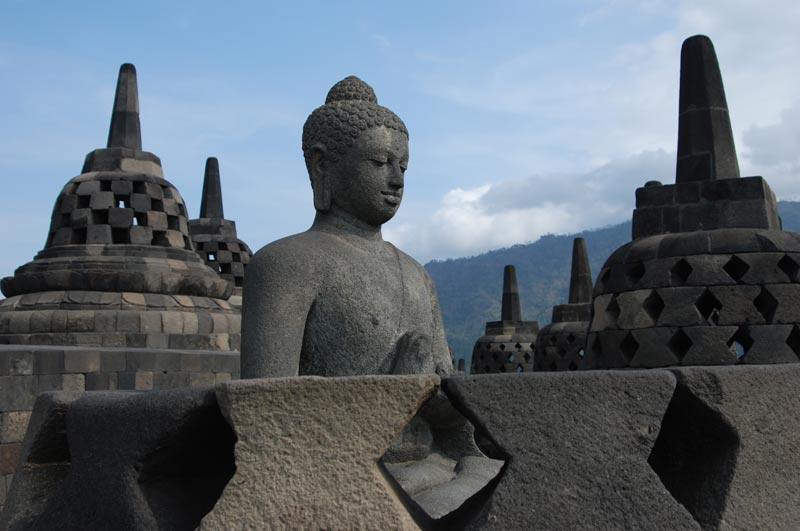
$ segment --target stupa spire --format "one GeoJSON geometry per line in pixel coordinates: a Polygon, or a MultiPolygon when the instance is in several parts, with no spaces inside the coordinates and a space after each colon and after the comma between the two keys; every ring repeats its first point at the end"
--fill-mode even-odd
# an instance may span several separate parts
{"type": "Polygon", "coordinates": [[[504,274],[501,321],[517,322],[522,320],[520,300],[515,268],[513,265],[506,265],[504,269],[504,274]]]}
{"type": "Polygon", "coordinates": [[[729,114],[720,70],[713,44],[707,36],[697,35],[684,40],[681,51],[680,90],[679,101],[679,126],[676,175],[676,183],[713,180],[739,177],[739,171],[729,114]]]}
{"type": "Polygon", "coordinates": [[[135,65],[126,62],[120,67],[107,146],[109,148],[127,148],[137,150],[142,149],[139,113],[138,86],[135,65]]]}
{"type": "Polygon", "coordinates": [[[209,157],[206,162],[205,171],[200,210],[200,218],[224,219],[223,207],[219,168],[218,159],[214,157],[209,157]]]}
{"type": "Polygon", "coordinates": [[[587,249],[586,243],[583,238],[574,238],[573,245],[569,297],[568,301],[570,304],[577,303],[587,303],[591,302],[592,294],[592,281],[587,249]]]}

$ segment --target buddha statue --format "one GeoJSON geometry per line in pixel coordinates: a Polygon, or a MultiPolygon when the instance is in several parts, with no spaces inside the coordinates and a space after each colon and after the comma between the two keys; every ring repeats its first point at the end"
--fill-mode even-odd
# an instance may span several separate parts
{"type": "Polygon", "coordinates": [[[316,216],[310,230],[269,243],[254,256],[248,266],[244,289],[241,357],[242,378],[306,375],[335,376],[374,374],[451,373],[452,367],[435,289],[429,275],[419,263],[382,238],[381,227],[395,215],[401,203],[409,155],[407,130],[401,119],[390,110],[378,104],[373,88],[352,75],[332,86],[324,105],[313,111],[304,125],[302,145],[313,193],[316,216]]]}

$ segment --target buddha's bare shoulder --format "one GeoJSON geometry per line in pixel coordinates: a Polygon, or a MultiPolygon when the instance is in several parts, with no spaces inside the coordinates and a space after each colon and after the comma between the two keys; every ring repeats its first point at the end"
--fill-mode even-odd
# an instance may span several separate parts
{"type": "Polygon", "coordinates": [[[263,247],[252,257],[247,267],[247,275],[264,276],[264,275],[273,276],[300,277],[309,279],[313,278],[312,273],[324,267],[326,262],[324,258],[331,246],[330,238],[313,231],[306,231],[274,241],[263,247]]]}

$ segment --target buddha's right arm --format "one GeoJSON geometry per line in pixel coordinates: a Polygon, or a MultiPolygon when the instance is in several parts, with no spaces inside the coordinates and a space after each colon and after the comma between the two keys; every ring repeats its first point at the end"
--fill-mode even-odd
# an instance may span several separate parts
{"type": "Polygon", "coordinates": [[[271,252],[269,248],[265,248],[254,256],[246,270],[243,292],[241,356],[241,378],[297,376],[298,372],[306,319],[315,295],[315,290],[308,279],[302,280],[303,270],[294,266],[290,257],[271,252]]]}

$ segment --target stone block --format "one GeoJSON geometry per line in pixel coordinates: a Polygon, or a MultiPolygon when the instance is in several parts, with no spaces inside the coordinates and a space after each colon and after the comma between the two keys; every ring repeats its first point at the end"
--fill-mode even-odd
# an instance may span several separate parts
{"type": "Polygon", "coordinates": [[[744,228],[779,229],[774,211],[776,205],[770,205],[763,200],[738,200],[734,201],[726,201],[722,203],[721,214],[722,227],[739,228],[744,228]]]}
{"type": "Polygon", "coordinates": [[[654,312],[648,311],[648,307],[645,301],[654,296],[652,290],[638,290],[621,293],[616,297],[617,304],[619,305],[620,311],[617,321],[618,328],[627,329],[642,328],[654,326],[658,317],[654,312]]]}
{"type": "Polygon", "coordinates": [[[152,243],[153,235],[153,229],[150,227],[137,225],[130,227],[129,231],[130,243],[136,245],[149,245],[152,243]]]}
{"type": "Polygon", "coordinates": [[[183,248],[185,244],[184,237],[182,233],[177,230],[166,230],[164,233],[166,240],[171,247],[183,248]]]}
{"type": "Polygon", "coordinates": [[[150,371],[181,371],[181,354],[177,352],[139,351],[129,351],[127,354],[127,371],[139,371],[143,370],[150,371]]]}
{"type": "Polygon", "coordinates": [[[125,310],[117,312],[117,323],[116,328],[118,332],[135,333],[140,331],[140,311],[126,311],[125,310]]]}
{"type": "Polygon", "coordinates": [[[676,368],[672,370],[678,381],[677,390],[664,419],[650,462],[674,497],[687,507],[704,529],[794,529],[800,520],[800,506],[797,502],[800,489],[800,460],[796,451],[800,444],[800,399],[796,392],[800,382],[800,364],[768,366],[676,368]]]}
{"type": "Polygon", "coordinates": [[[742,363],[751,364],[794,363],[798,363],[798,356],[788,344],[787,340],[793,329],[793,325],[755,325],[746,327],[748,337],[748,341],[752,340],[752,344],[746,350],[742,359],[742,363]]]}
{"type": "Polygon", "coordinates": [[[9,334],[25,334],[30,333],[30,320],[31,312],[27,311],[15,311],[9,312],[8,331],[9,334]]]}
{"type": "Polygon", "coordinates": [[[153,373],[153,390],[174,389],[188,387],[190,386],[190,382],[189,373],[180,371],[176,372],[168,372],[162,371],[153,373]]]}
{"type": "Polygon", "coordinates": [[[127,229],[133,225],[134,210],[130,208],[120,208],[114,207],[109,209],[108,222],[111,227],[127,229]]]}
{"type": "Polygon", "coordinates": [[[133,187],[131,182],[127,180],[116,180],[111,183],[111,190],[114,194],[122,196],[129,196],[132,192],[133,187]]]}
{"type": "Polygon", "coordinates": [[[706,321],[696,306],[697,301],[703,294],[706,288],[700,287],[672,287],[655,290],[665,306],[659,316],[659,324],[662,326],[686,326],[704,324],[706,321]]]}
{"type": "Polygon", "coordinates": [[[180,370],[193,373],[197,373],[206,372],[211,373],[215,372],[217,365],[216,359],[219,355],[210,353],[194,352],[184,352],[180,354],[180,370]]]}
{"type": "Polygon", "coordinates": [[[658,207],[651,207],[647,208],[638,208],[634,210],[632,224],[632,238],[636,239],[653,235],[661,234],[662,225],[661,224],[661,209],[658,207]]]}
{"type": "Polygon", "coordinates": [[[92,194],[89,207],[93,210],[106,210],[116,206],[113,192],[108,191],[104,192],[96,192],[92,194]]]}
{"type": "Polygon", "coordinates": [[[700,182],[683,182],[675,185],[675,190],[677,202],[681,204],[690,204],[700,202],[700,182]]]}
{"type": "Polygon", "coordinates": [[[140,314],[140,331],[147,334],[156,334],[162,332],[162,318],[160,313],[155,311],[145,311],[140,314]]]}
{"type": "Polygon", "coordinates": [[[183,325],[183,312],[178,312],[164,311],[160,312],[162,321],[162,328],[165,333],[170,334],[180,334],[184,332],[183,325]]]}
{"type": "Polygon", "coordinates": [[[761,291],[761,286],[732,285],[730,286],[713,286],[708,289],[719,302],[721,306],[716,324],[723,325],[762,324],[766,322],[765,317],[754,304],[761,291]]]}
{"type": "Polygon", "coordinates": [[[189,375],[189,386],[193,388],[214,386],[217,382],[215,380],[215,374],[210,372],[190,372],[189,375]]]}
{"type": "Polygon", "coordinates": [[[671,327],[654,327],[635,330],[631,332],[635,341],[638,346],[635,354],[628,365],[634,368],[651,368],[666,367],[680,364],[680,359],[674,349],[675,348],[671,348],[670,341],[676,332],[677,328],[671,327]]]}
{"type": "Polygon", "coordinates": [[[38,388],[39,392],[56,391],[83,391],[86,389],[85,378],[84,374],[54,374],[50,375],[40,375],[38,378],[38,388]]]}
{"type": "Polygon", "coordinates": [[[687,510],[670,495],[648,463],[648,458],[656,442],[662,418],[669,405],[676,382],[666,371],[580,372],[544,374],[535,373],[452,378],[443,381],[443,388],[456,407],[482,429],[503,452],[506,464],[493,491],[472,502],[478,508],[464,529],[653,529],[700,529],[687,510]],[[525,400],[509,408],[508,396],[525,396],[525,400]],[[531,501],[536,499],[536,509],[532,510],[531,501]],[[570,400],[551,400],[557,396],[570,400]]]}
{"type": "Polygon", "coordinates": [[[34,374],[59,374],[64,372],[64,350],[46,349],[37,349],[33,362],[33,370],[34,374]]]}
{"type": "Polygon", "coordinates": [[[118,389],[123,390],[153,390],[153,371],[127,371],[117,373],[117,379],[118,389]]]}
{"type": "Polygon", "coordinates": [[[105,350],[100,352],[100,371],[105,372],[117,372],[126,370],[126,359],[127,355],[125,351],[113,351],[105,350]]]}
{"type": "Polygon", "coordinates": [[[136,213],[146,213],[151,210],[151,201],[150,197],[145,194],[138,193],[134,193],[131,195],[130,202],[131,206],[136,213]]]}
{"type": "Polygon", "coordinates": [[[92,373],[86,374],[85,386],[87,391],[112,390],[118,389],[118,376],[116,372],[99,372],[97,373],[92,373]]]}
{"type": "Polygon", "coordinates": [[[29,375],[34,374],[34,354],[30,351],[16,350],[18,351],[4,351],[0,352],[0,376],[6,376],[29,375]]]}
{"type": "Polygon", "coordinates": [[[100,192],[100,181],[94,180],[86,181],[79,183],[75,193],[78,195],[91,195],[100,192]]]}
{"type": "Polygon", "coordinates": [[[31,312],[30,316],[29,327],[31,333],[47,333],[51,331],[50,327],[52,316],[52,312],[49,310],[37,310],[31,312]]]}
{"type": "Polygon", "coordinates": [[[686,366],[705,365],[723,365],[734,364],[738,362],[738,356],[736,350],[732,349],[730,343],[738,330],[737,326],[691,326],[680,329],[687,336],[689,341],[684,341],[684,345],[690,346],[682,358],[682,364],[686,366]]]}
{"type": "Polygon", "coordinates": [[[86,244],[109,244],[113,243],[111,227],[108,225],[89,225],[86,230],[86,244]]]}
{"type": "Polygon", "coordinates": [[[76,350],[68,350],[64,352],[64,369],[66,373],[78,373],[99,372],[101,369],[101,353],[98,351],[76,350]]]}
{"type": "Polygon", "coordinates": [[[353,377],[332,379],[311,377],[238,381],[221,385],[217,389],[221,410],[236,434],[239,441],[248,440],[251,444],[236,446],[236,472],[212,510],[202,521],[200,529],[220,529],[233,520],[242,528],[266,528],[277,522],[290,522],[294,528],[334,528],[413,529],[417,526],[378,470],[378,461],[425,401],[433,395],[438,384],[438,377],[420,376],[353,377]],[[280,437],[261,436],[265,424],[292,439],[292,444],[280,443],[280,437]],[[322,452],[328,459],[321,460],[309,457],[322,452]],[[346,398],[353,396],[361,397],[357,402],[346,398]],[[247,512],[240,511],[243,505],[250,508],[247,512]],[[276,451],[283,456],[275,460],[276,451]]]}
{"type": "Polygon", "coordinates": [[[148,333],[146,336],[146,347],[154,349],[168,349],[170,342],[170,336],[167,334],[160,334],[148,333]]]}
{"type": "MultiPolygon", "coordinates": [[[[98,392],[88,394],[69,404],[60,424],[62,440],[52,446],[69,465],[56,477],[51,477],[48,484],[31,489],[31,477],[22,482],[37,495],[31,503],[19,503],[27,498],[14,497],[12,510],[4,514],[6,529],[15,531],[22,529],[194,529],[210,509],[233,473],[233,434],[220,414],[213,391],[205,389],[144,393],[98,392]],[[64,442],[64,431],[69,442],[67,451],[64,442]],[[167,462],[170,473],[163,474],[167,462]]],[[[59,432],[51,427],[47,431],[52,437],[59,432]]]]}
{"type": "Polygon", "coordinates": [[[165,231],[168,227],[167,220],[167,216],[164,212],[160,212],[151,210],[145,214],[145,219],[144,224],[154,230],[161,231],[165,231]]]}
{"type": "Polygon", "coordinates": [[[92,213],[91,209],[87,208],[80,208],[72,211],[70,215],[70,224],[72,228],[79,228],[86,227],[91,224],[93,220],[92,213]]]}
{"type": "Polygon", "coordinates": [[[239,372],[240,368],[240,357],[238,353],[230,353],[223,352],[214,354],[214,360],[215,364],[214,368],[214,372],[226,372],[228,373],[239,372]]]}
{"type": "Polygon", "coordinates": [[[39,376],[33,375],[22,375],[18,376],[0,376],[0,411],[32,410],[38,391],[38,382],[39,376]]]}
{"type": "Polygon", "coordinates": [[[5,412],[0,412],[0,443],[15,443],[22,442],[30,419],[31,411],[7,411],[5,412]]]}
{"type": "Polygon", "coordinates": [[[675,186],[671,185],[665,186],[646,186],[635,189],[636,208],[669,205],[673,203],[675,199],[675,186]]]}
{"type": "Polygon", "coordinates": [[[698,204],[682,205],[680,209],[680,226],[681,232],[689,232],[722,228],[719,210],[719,205],[713,204],[698,204]]]}
{"type": "Polygon", "coordinates": [[[9,475],[14,473],[19,459],[22,447],[22,443],[0,443],[0,475],[9,475]]]}

